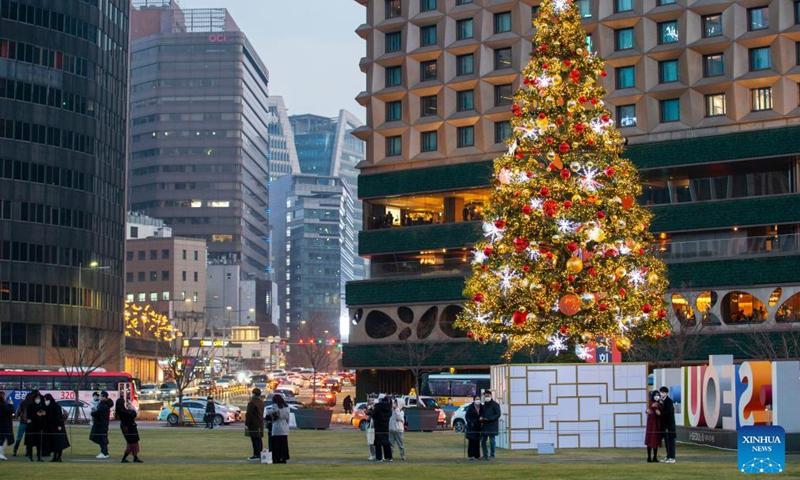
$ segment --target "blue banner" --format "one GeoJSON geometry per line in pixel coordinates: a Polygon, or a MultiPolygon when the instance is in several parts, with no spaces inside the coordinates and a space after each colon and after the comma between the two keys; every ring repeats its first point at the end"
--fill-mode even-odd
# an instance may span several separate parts
{"type": "Polygon", "coordinates": [[[738,429],[738,467],[741,473],[750,474],[773,474],[782,473],[785,468],[785,430],[779,426],[745,426],[738,429]]]}

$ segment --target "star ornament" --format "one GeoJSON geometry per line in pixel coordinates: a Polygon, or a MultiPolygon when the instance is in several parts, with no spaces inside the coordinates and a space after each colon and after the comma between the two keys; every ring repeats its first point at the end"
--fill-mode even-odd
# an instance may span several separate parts
{"type": "Polygon", "coordinates": [[[520,127],[515,127],[515,131],[520,132],[524,138],[529,138],[535,141],[538,139],[540,131],[537,126],[518,126],[520,127]]]}
{"type": "Polygon", "coordinates": [[[552,352],[557,356],[563,351],[567,350],[567,338],[559,333],[554,334],[554,335],[546,337],[546,339],[549,343],[548,350],[552,352]]]}
{"type": "Polygon", "coordinates": [[[495,274],[499,277],[500,281],[500,288],[504,294],[513,288],[513,283],[515,279],[519,278],[519,275],[512,270],[509,266],[505,266],[502,271],[496,271],[495,274]]]}

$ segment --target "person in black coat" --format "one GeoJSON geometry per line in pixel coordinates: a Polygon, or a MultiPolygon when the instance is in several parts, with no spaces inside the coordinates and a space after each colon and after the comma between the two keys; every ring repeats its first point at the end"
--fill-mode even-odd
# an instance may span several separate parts
{"type": "Polygon", "coordinates": [[[69,447],[70,443],[66,432],[65,423],[65,413],[61,407],[55,400],[51,394],[46,394],[44,397],[45,406],[47,411],[45,433],[47,437],[47,444],[53,455],[51,462],[62,462],[62,451],[69,447]]]}
{"type": "Polygon", "coordinates": [[[214,429],[214,418],[216,414],[216,410],[215,403],[212,396],[208,396],[206,405],[204,418],[206,426],[203,428],[208,429],[214,429]]]}
{"type": "Polygon", "coordinates": [[[392,457],[391,446],[389,439],[389,425],[392,414],[392,407],[388,396],[383,396],[375,405],[372,414],[372,424],[375,431],[375,438],[374,442],[375,450],[375,460],[389,462],[393,461],[392,457]]]}
{"type": "Polygon", "coordinates": [[[0,460],[7,460],[4,454],[4,450],[6,446],[14,444],[13,425],[13,419],[12,421],[14,410],[13,405],[6,402],[5,392],[0,392],[0,460]]]}
{"type": "Polygon", "coordinates": [[[130,463],[127,459],[128,455],[133,455],[133,463],[143,463],[139,456],[139,444],[140,438],[138,432],[138,427],[135,421],[138,413],[131,406],[126,404],[123,398],[119,398],[116,402],[115,407],[115,416],[120,423],[121,430],[126,442],[126,448],[121,463],[130,463]]]}
{"type": "Polygon", "coordinates": [[[480,423],[482,406],[480,396],[473,396],[473,403],[466,408],[465,415],[465,437],[468,442],[467,452],[468,460],[476,460],[480,458],[481,421],[480,423]]]}
{"type": "Polygon", "coordinates": [[[103,391],[101,394],[101,398],[96,409],[91,413],[92,419],[92,427],[89,439],[100,446],[101,452],[95,457],[99,459],[105,459],[110,458],[108,451],[109,440],[108,435],[110,415],[114,404],[109,398],[107,392],[103,391]]]}
{"type": "Polygon", "coordinates": [[[669,396],[669,387],[660,387],[662,408],[661,411],[661,427],[664,432],[664,436],[666,451],[666,457],[663,463],[675,463],[676,426],[675,417],[674,402],[669,396]]]}
{"type": "Polygon", "coordinates": [[[487,390],[484,393],[484,402],[481,414],[481,444],[483,456],[485,460],[494,459],[495,457],[496,442],[495,438],[499,433],[499,419],[501,415],[501,410],[499,404],[493,400],[491,391],[487,390]],[[489,441],[490,447],[490,452],[487,448],[487,440],[489,441]]]}
{"type": "Polygon", "coordinates": [[[42,455],[44,448],[44,441],[43,432],[45,431],[47,420],[46,421],[47,411],[42,396],[38,390],[34,390],[32,396],[32,403],[28,406],[27,413],[25,442],[26,450],[26,456],[29,461],[33,461],[32,453],[35,446],[37,457],[37,461],[42,461],[42,455]]]}

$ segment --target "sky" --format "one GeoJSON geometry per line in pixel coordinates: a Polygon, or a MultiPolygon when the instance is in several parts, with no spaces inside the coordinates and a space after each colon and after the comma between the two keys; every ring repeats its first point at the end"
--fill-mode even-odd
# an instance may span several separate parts
{"type": "Polygon", "coordinates": [[[269,71],[269,94],[283,96],[290,115],[310,113],[331,117],[336,116],[341,108],[348,110],[364,121],[366,111],[353,99],[366,88],[366,76],[359,70],[359,61],[366,53],[366,42],[355,34],[355,29],[366,20],[366,8],[353,0],[178,0],[182,8],[227,8],[240,29],[245,33],[269,71]]]}

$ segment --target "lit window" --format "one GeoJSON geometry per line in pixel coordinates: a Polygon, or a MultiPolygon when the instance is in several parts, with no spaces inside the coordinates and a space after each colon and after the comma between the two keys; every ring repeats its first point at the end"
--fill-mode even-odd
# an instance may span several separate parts
{"type": "Polygon", "coordinates": [[[636,105],[625,105],[617,107],[617,111],[618,127],[631,127],[637,125],[636,114],[636,105]]]}
{"type": "Polygon", "coordinates": [[[146,293],[139,293],[138,296],[138,302],[143,303],[147,301],[146,297],[146,293]]]}
{"type": "Polygon", "coordinates": [[[722,52],[717,54],[712,54],[703,56],[704,77],[711,77],[724,75],[724,60],[722,52]]]}
{"type": "Polygon", "coordinates": [[[420,116],[424,117],[437,115],[438,111],[438,104],[436,95],[427,96],[421,97],[421,111],[420,116]]]}
{"type": "Polygon", "coordinates": [[[708,117],[726,115],[726,97],[724,93],[720,93],[718,94],[705,95],[706,116],[708,117]]]}
{"type": "Polygon", "coordinates": [[[437,60],[431,60],[429,61],[424,61],[420,63],[421,77],[421,82],[437,79],[437,60]]]}
{"type": "Polygon", "coordinates": [[[511,31],[511,12],[503,12],[494,14],[494,34],[501,33],[511,31]]]}
{"type": "Polygon", "coordinates": [[[438,147],[437,131],[428,131],[424,132],[421,132],[421,148],[422,152],[427,152],[436,151],[438,147]]]}
{"type": "Polygon", "coordinates": [[[752,8],[747,10],[748,20],[748,30],[752,31],[755,30],[765,29],[769,28],[769,6],[764,6],[762,7],[752,8]]]}
{"type": "Polygon", "coordinates": [[[617,89],[633,88],[635,85],[635,66],[628,66],[626,67],[620,67],[616,69],[616,79],[617,89]]]}
{"type": "Polygon", "coordinates": [[[511,105],[513,102],[513,89],[512,84],[505,84],[501,85],[494,86],[495,100],[495,106],[500,106],[511,105]]]}
{"type": "Polygon", "coordinates": [[[396,156],[402,154],[402,136],[394,136],[392,137],[386,137],[386,156],[396,156]]]}
{"type": "Polygon", "coordinates": [[[678,27],[677,21],[669,21],[669,22],[658,23],[659,39],[658,37],[659,44],[665,44],[678,42],[679,38],[678,27]]]}
{"type": "Polygon", "coordinates": [[[707,38],[722,35],[722,15],[720,12],[719,14],[707,15],[702,17],[703,29],[703,37],[707,38]]]}
{"type": "Polygon", "coordinates": [[[770,110],[773,108],[772,93],[771,87],[764,87],[762,88],[751,89],[752,103],[752,111],[757,111],[770,110]]]}
{"type": "Polygon", "coordinates": [[[190,204],[191,208],[201,208],[202,206],[202,201],[200,200],[192,200],[190,204]]]}
{"type": "Polygon", "coordinates": [[[474,90],[466,90],[457,92],[457,111],[465,111],[474,109],[474,90]]]}
{"type": "Polygon", "coordinates": [[[163,291],[162,294],[162,301],[169,301],[170,299],[170,292],[168,291],[163,291]]]}
{"type": "Polygon", "coordinates": [[[394,101],[386,103],[386,120],[387,122],[400,120],[402,116],[402,101],[394,101]]]}
{"type": "Polygon", "coordinates": [[[623,29],[615,30],[616,44],[616,50],[625,50],[634,48],[634,32],[633,28],[627,28],[623,29]]]}
{"type": "Polygon", "coordinates": [[[131,303],[133,303],[135,300],[135,295],[132,293],[127,293],[126,296],[126,302],[131,303]]]}
{"type": "Polygon", "coordinates": [[[463,127],[459,127],[457,130],[457,148],[469,147],[474,146],[474,126],[467,126],[463,127]]]}
{"type": "Polygon", "coordinates": [[[208,201],[208,206],[214,208],[229,208],[230,206],[230,201],[210,201],[209,203],[208,201]]]}
{"type": "Polygon", "coordinates": [[[512,50],[510,46],[505,48],[499,48],[494,50],[494,69],[496,70],[506,68],[510,68],[512,65],[512,50]]]}
{"type": "Polygon", "coordinates": [[[468,19],[458,20],[456,25],[457,27],[457,40],[462,40],[470,38],[473,38],[473,19],[468,19]]]}
{"type": "Polygon", "coordinates": [[[660,83],[664,83],[675,82],[679,81],[679,72],[678,59],[674,60],[670,60],[659,62],[659,77],[660,83]]]}
{"type": "Polygon", "coordinates": [[[495,128],[495,143],[500,143],[504,142],[512,136],[512,130],[510,121],[502,121],[498,122],[495,122],[494,126],[495,128]]]}
{"type": "Polygon", "coordinates": [[[679,121],[680,119],[680,103],[679,99],[669,99],[660,101],[661,113],[661,122],[663,123],[679,121]]]}
{"type": "Polygon", "coordinates": [[[435,45],[437,42],[437,29],[436,25],[428,25],[420,28],[421,38],[421,45],[426,46],[435,45]]]}
{"type": "Polygon", "coordinates": [[[769,69],[771,68],[771,60],[770,47],[753,48],[749,50],[750,62],[750,71],[755,71],[769,69]]]}
{"type": "Polygon", "coordinates": [[[466,54],[457,56],[457,75],[460,76],[465,75],[469,75],[474,73],[474,54],[466,54]]]}
{"type": "Polygon", "coordinates": [[[392,32],[386,33],[385,38],[386,43],[385,52],[387,53],[400,51],[402,47],[402,36],[400,31],[392,32]]]}
{"type": "Polygon", "coordinates": [[[157,302],[158,300],[158,293],[156,292],[151,292],[150,295],[150,301],[153,302],[157,302]]]}
{"type": "Polygon", "coordinates": [[[386,87],[390,87],[397,86],[401,85],[402,79],[401,70],[401,66],[394,66],[392,67],[386,67],[385,71],[386,77],[386,87]]]}
{"type": "Polygon", "coordinates": [[[401,0],[385,0],[385,17],[386,19],[398,17],[401,15],[401,0]]]}

